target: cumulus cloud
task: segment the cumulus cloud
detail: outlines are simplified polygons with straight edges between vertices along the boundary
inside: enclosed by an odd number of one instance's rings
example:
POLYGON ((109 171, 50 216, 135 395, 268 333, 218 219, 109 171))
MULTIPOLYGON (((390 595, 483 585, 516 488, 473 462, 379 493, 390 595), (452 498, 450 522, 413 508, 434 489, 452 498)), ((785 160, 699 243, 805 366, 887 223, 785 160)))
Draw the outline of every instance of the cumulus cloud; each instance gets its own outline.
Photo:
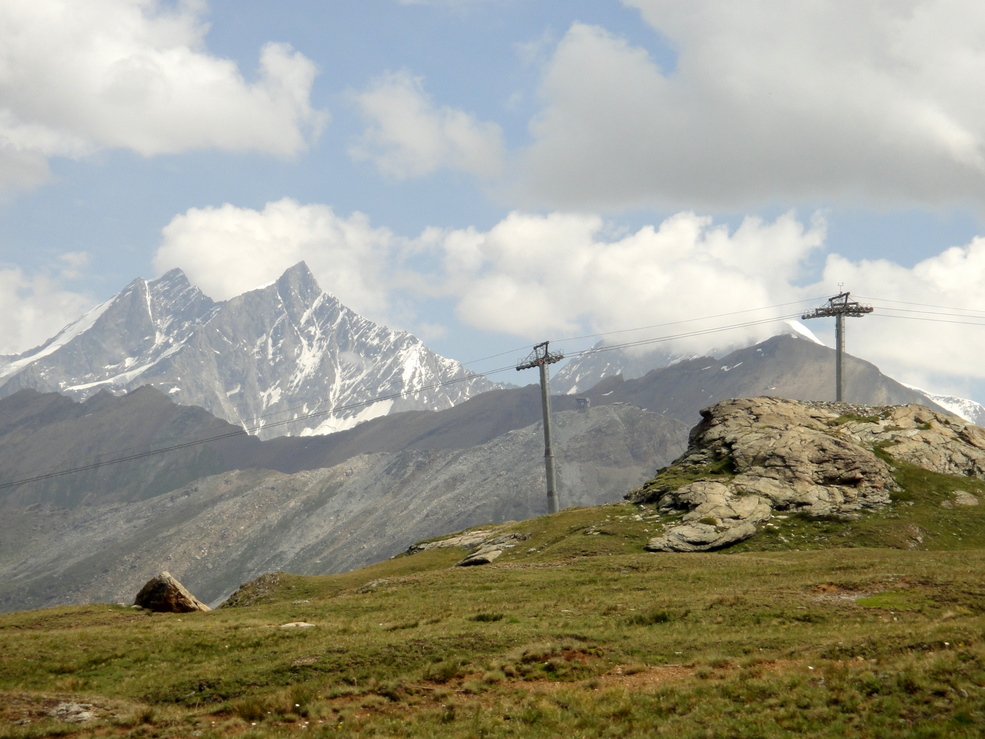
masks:
POLYGON ((543 110, 529 125, 534 142, 526 149, 519 193, 529 201, 570 209, 651 205, 733 210, 761 202, 847 201, 898 205, 980 202, 985 193, 985 49, 979 41, 985 31, 985 5, 948 0, 890 3, 860 3, 850 0, 803 3, 723 3, 716 0, 625 0, 679 52, 674 69, 661 69, 643 49, 597 26, 574 23, 557 47, 542 83, 543 110))
MULTIPOLYGON (((909 267, 887 260, 854 260, 838 254, 827 254, 819 278, 812 267, 825 250, 825 222, 819 215, 805 222, 791 212, 772 221, 748 216, 735 230, 717 224, 709 217, 683 212, 633 232, 617 234, 598 216, 563 213, 544 215, 513 213, 487 232, 468 229, 429 234, 429 240, 444 256, 442 280, 448 293, 456 296, 458 317, 466 325, 535 341, 653 326, 647 331, 620 333, 613 341, 650 339, 805 312, 844 289, 876 309, 872 315, 848 321, 848 351, 874 363, 898 380, 938 392, 975 393, 975 383, 985 380, 985 344, 980 339, 985 316, 985 237, 949 249, 909 267), (770 305, 774 310, 749 312, 770 305)), ((764 339, 787 328, 778 320, 664 342, 658 346, 674 353, 705 353, 764 339)), ((805 324, 833 347, 834 321, 816 320, 805 324)))
MULTIPOLYGON (((791 213, 770 222, 748 217, 734 232, 714 224, 711 218, 686 212, 631 233, 617 233, 600 216, 574 213, 532 214, 513 212, 488 231, 429 228, 415 238, 398 236, 385 228, 373 226, 362 213, 341 217, 328 206, 283 199, 256 210, 226 205, 216 208, 192 209, 174 218, 166 227, 153 264, 159 272, 181 266, 191 281, 215 299, 225 299, 270 282, 298 261, 305 260, 321 285, 355 310, 377 320, 394 321, 394 306, 438 300, 452 300, 463 325, 531 340, 594 331, 608 331, 776 304, 800 295, 793 285, 802 275, 804 260, 823 245, 825 226, 820 218, 805 226, 791 213)), ((753 328, 730 341, 770 336, 770 328, 753 328)), ((419 329, 434 336, 446 329, 422 320, 419 329)))
POLYGON ((0 354, 13 354, 41 344, 64 327, 78 318, 95 304, 94 298, 90 295, 65 289, 65 281, 78 276, 78 271, 89 261, 84 253, 71 253, 62 256, 63 265, 55 265, 53 270, 29 274, 18 268, 0 268, 0 312, 5 318, 0 327, 0 354))
POLYGON ((356 213, 344 218, 325 205, 303 205, 291 199, 268 203, 262 211, 226 205, 216 208, 192 209, 174 218, 163 230, 163 240, 154 257, 154 266, 160 273, 177 266, 184 270, 190 280, 213 299, 224 300, 273 281, 289 267, 304 260, 321 285, 359 313, 378 320, 387 319, 393 280, 390 276, 398 246, 390 230, 372 226, 364 215, 356 213))
MULTIPOLYGON (((734 233, 707 218, 686 211, 635 232, 618 235, 608 234, 606 224, 597 216, 558 213, 542 216, 514 212, 485 234, 461 231, 448 233, 442 243, 449 286, 459 296, 458 314, 465 323, 487 330, 509 333, 532 340, 580 333, 613 331, 768 306, 796 299, 805 258, 824 243, 824 223, 819 220, 807 227, 789 213, 770 223, 748 217, 734 233)), ((767 337, 776 327, 751 327, 728 338, 728 343, 767 337)), ((685 351, 708 345, 708 340, 699 338, 678 342, 677 349, 685 351)))
POLYGON ((378 77, 366 90, 354 95, 354 101, 370 125, 350 150, 350 155, 357 160, 370 160, 385 175, 399 179, 422 176, 444 168, 464 171, 482 177, 496 176, 501 172, 504 149, 501 127, 493 123, 479 121, 463 111, 445 106, 437 107, 424 90, 422 79, 405 71, 378 77))
POLYGON ((262 48, 255 80, 247 82, 233 62, 210 55, 205 48, 204 3, 185 0, 174 5, 155 0, 99 0, 95 2, 67 2, 63 0, 0 0, 0 186, 8 189, 35 185, 45 179, 49 156, 82 157, 104 148, 126 148, 147 156, 211 147, 233 151, 254 150, 281 156, 297 154, 328 120, 326 114, 311 108, 309 97, 316 71, 312 62, 285 44, 268 44, 262 48))

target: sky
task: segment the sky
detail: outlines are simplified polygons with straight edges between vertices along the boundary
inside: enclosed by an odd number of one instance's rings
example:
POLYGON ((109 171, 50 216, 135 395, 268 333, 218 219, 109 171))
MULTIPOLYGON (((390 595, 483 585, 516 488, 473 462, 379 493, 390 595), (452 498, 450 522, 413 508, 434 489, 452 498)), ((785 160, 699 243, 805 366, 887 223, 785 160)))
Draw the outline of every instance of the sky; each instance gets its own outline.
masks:
MULTIPOLYGON (((847 350, 913 386, 985 400, 985 4, 971 0, 818 0, 805 4, 754 0, 0 0, 0 316, 0 355, 25 352, 139 276, 150 280, 177 266, 212 299, 223 300, 272 281, 290 265, 305 259, 323 288, 370 319, 415 333, 438 352, 480 371, 512 364, 540 340, 571 354, 598 341, 665 340, 648 346, 679 353, 701 353, 768 337, 781 327, 775 319, 800 315, 845 290, 875 312, 848 321, 847 350)), ((808 327, 831 346, 833 321, 811 320, 808 327)))

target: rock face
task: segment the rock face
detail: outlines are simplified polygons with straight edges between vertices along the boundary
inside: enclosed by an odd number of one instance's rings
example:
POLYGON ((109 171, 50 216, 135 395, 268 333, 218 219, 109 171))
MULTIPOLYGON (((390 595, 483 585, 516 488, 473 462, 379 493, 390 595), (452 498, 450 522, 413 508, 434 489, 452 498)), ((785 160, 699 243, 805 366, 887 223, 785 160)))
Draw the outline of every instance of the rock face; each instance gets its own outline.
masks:
POLYGON ((985 430, 952 416, 917 405, 872 407, 836 403, 802 402, 768 397, 727 400, 701 411, 703 419, 691 432, 687 452, 649 482, 626 497, 636 504, 654 503, 664 512, 685 511, 679 522, 652 539, 646 548, 655 551, 707 551, 722 548, 749 538, 774 511, 794 511, 813 516, 856 517, 859 511, 887 505, 896 486, 889 465, 872 452, 876 447, 890 457, 945 474, 985 477, 985 430))
POLYGON ((147 582, 137 595, 133 604, 156 612, 171 613, 185 613, 197 611, 209 611, 210 607, 201 602, 168 572, 164 571, 158 576, 147 582))

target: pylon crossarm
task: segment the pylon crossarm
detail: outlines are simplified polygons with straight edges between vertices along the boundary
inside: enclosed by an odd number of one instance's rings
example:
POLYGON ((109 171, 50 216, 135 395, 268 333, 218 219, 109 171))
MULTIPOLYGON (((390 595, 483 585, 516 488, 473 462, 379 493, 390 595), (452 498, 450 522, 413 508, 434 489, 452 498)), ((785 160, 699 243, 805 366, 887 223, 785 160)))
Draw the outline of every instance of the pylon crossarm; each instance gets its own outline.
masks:
POLYGON ((538 367, 542 365, 555 363, 561 361, 564 357, 563 353, 549 351, 548 346, 548 342, 544 342, 535 346, 530 354, 524 359, 519 361, 516 367, 517 371, 538 367))
POLYGON ((873 308, 869 306, 864 306, 857 302, 849 300, 850 292, 845 292, 828 299, 828 304, 815 309, 811 312, 802 315, 802 320, 806 320, 814 318, 845 316, 850 317, 860 317, 873 312, 873 308))

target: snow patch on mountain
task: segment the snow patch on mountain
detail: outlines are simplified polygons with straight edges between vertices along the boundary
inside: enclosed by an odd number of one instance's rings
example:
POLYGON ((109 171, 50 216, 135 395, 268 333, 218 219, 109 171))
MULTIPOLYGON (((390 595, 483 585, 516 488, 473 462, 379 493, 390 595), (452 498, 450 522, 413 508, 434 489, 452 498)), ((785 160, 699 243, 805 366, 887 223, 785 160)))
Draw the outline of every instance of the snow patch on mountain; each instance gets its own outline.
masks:
POLYGON ((977 426, 985 426, 985 406, 973 400, 950 395, 939 395, 911 386, 907 386, 922 393, 935 403, 952 413, 977 426))
POLYGON ((787 320, 783 322, 790 328, 792 334, 796 336, 805 338, 821 346, 825 346, 824 342, 817 338, 816 336, 809 328, 799 321, 795 320, 787 320))

